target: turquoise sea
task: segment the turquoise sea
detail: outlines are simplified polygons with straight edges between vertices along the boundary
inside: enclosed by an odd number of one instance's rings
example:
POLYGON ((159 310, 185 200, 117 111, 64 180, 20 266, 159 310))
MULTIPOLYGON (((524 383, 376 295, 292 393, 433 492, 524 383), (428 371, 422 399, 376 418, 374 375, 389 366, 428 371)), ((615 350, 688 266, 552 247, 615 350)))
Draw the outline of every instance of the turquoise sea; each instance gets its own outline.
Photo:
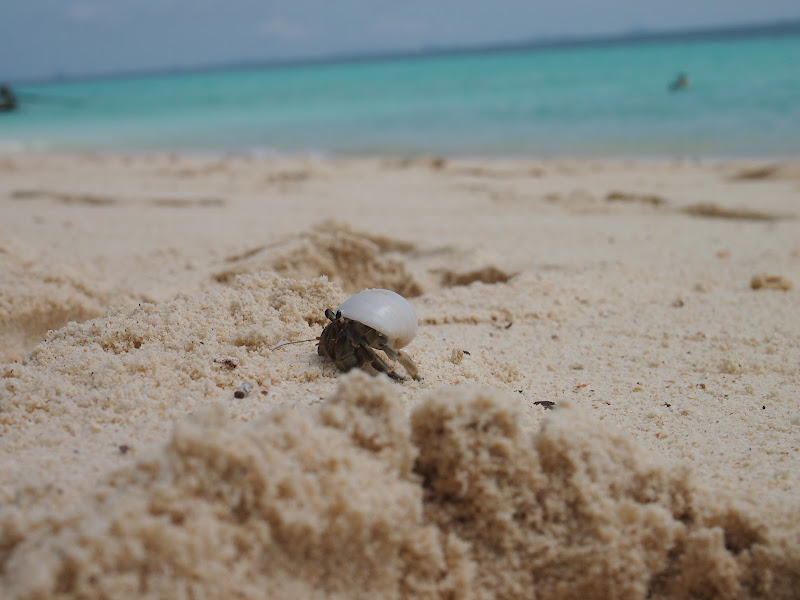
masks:
POLYGON ((800 156, 800 35, 791 36, 625 43, 543 49, 498 51, 329 63, 200 71, 162 75, 112 77, 14 86, 21 101, 21 111, 0 114, 0 151, 49 150, 187 151, 201 153, 293 153, 365 155, 401 155, 432 154, 479 156, 800 156), (667 85, 680 72, 686 72, 692 85, 684 91, 668 92, 667 85))

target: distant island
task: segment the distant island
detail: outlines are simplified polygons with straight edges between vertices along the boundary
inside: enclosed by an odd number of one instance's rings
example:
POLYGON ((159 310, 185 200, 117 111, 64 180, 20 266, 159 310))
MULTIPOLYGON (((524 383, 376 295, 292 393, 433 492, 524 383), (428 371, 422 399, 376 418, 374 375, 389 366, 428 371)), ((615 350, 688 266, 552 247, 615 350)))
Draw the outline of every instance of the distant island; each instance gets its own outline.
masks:
MULTIPOLYGON (((524 50, 541 50, 593 46, 630 44, 637 43, 694 41, 699 40, 763 37, 775 37, 800 35, 800 19, 764 23, 740 25, 716 26, 669 30, 656 30, 638 29, 623 33, 598 35, 559 36, 533 38, 533 39, 475 46, 430 46, 415 52, 411 51, 386 54, 387 58, 399 56, 432 56, 446 54, 462 54, 524 50)), ((370 57, 365 59, 374 60, 376 55, 370 57)))
POLYGON ((166 68, 134 70, 112 73, 68 76, 62 75, 47 80, 78 80, 183 74, 212 71, 281 68, 416 58, 516 51, 530 51, 647 43, 766 37, 776 37, 800 35, 800 19, 764 23, 701 27, 685 29, 659 30, 639 29, 623 33, 599 35, 540 37, 530 39, 478 45, 455 45, 427 46, 417 49, 402 49, 331 54, 314 57, 278 59, 244 59, 240 61, 192 66, 175 66, 166 68))

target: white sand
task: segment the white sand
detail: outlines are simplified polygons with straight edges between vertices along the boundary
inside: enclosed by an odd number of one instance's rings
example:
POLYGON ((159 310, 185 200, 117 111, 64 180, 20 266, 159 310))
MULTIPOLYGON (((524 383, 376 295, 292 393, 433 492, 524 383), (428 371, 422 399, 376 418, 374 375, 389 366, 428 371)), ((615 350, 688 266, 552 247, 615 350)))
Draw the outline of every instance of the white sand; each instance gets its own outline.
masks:
POLYGON ((28 155, 0 157, 0 372, 0 590, 11 597, 173 597, 184 592, 215 597, 310 597, 645 597, 792 597, 800 584, 800 251, 800 165, 677 161, 404 161, 28 155), (419 365, 424 381, 399 384, 343 376, 308 343, 273 349, 280 341, 315 338, 325 325, 324 310, 365 287, 386 287, 407 295, 420 315, 420 332, 407 350, 419 365), (232 393, 245 380, 255 389, 237 400, 232 393))

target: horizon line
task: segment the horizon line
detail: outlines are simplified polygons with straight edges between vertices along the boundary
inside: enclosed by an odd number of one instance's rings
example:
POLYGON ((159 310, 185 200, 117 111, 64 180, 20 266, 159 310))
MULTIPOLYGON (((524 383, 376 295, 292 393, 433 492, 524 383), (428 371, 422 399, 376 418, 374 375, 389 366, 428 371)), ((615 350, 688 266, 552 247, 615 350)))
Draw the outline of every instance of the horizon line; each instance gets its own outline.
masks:
POLYGON ((416 49, 372 50, 341 52, 324 55, 289 58, 261 59, 255 58, 194 65, 126 69, 115 71, 69 75, 56 75, 11 81, 15 85, 72 82, 93 80, 182 75, 216 71, 274 69, 410 59, 423 59, 449 56, 520 51, 538 51, 624 44, 642 44, 656 42, 695 41, 705 39, 730 39, 771 35, 783 37, 800 34, 800 17, 750 23, 654 30, 639 28, 617 33, 601 34, 540 36, 535 38, 482 44, 462 44, 426 45, 416 49))

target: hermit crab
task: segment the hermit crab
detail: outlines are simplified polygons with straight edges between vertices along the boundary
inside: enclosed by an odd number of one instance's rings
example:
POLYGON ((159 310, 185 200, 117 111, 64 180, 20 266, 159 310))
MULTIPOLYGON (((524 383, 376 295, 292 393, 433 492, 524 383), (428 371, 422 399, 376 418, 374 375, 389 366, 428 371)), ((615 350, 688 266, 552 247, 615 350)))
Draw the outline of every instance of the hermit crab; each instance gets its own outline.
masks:
POLYGON ((393 291, 382 289, 367 289, 347 299, 335 312, 330 309, 325 310, 326 317, 331 321, 323 330, 318 343, 318 355, 332 359, 339 370, 345 371, 368 364, 398 381, 404 380, 376 350, 381 350, 391 361, 398 361, 412 378, 419 380, 418 368, 410 356, 399 349, 410 343, 417 331, 418 319, 413 307, 406 299, 393 291))

